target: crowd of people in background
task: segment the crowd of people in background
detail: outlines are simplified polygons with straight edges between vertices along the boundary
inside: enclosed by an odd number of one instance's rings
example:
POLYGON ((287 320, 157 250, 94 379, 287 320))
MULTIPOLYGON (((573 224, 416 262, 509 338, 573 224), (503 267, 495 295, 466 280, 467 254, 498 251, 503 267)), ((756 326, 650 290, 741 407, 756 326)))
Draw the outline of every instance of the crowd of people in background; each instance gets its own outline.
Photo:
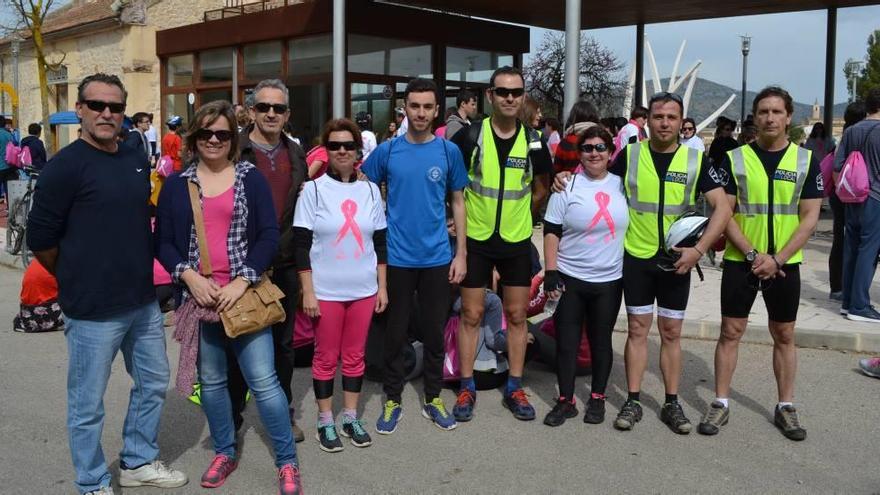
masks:
MULTIPOLYGON (((778 397, 772 423, 791 441, 807 438, 794 401, 796 362, 795 334, 804 246, 815 229, 823 199, 827 195, 835 218, 829 263, 830 295, 850 321, 880 322, 868 295, 880 247, 880 93, 847 108, 845 131, 838 147, 818 123, 802 148, 788 139, 794 104, 785 89, 769 86, 755 96, 750 117, 740 124, 720 116, 708 151, 677 93, 658 93, 625 117, 601 116, 591 101, 577 101, 562 125, 529 96, 519 68, 497 68, 484 94, 460 89, 454 107, 444 109, 435 81, 418 78, 408 84, 387 128, 376 129, 368 112, 326 122, 314 146, 292 136, 290 96, 282 80, 261 80, 245 105, 221 101, 203 104, 189 121, 169 115, 160 141, 150 113, 136 112, 124 126, 127 94, 118 76, 95 73, 80 82, 76 107, 83 135, 47 161, 38 123, 20 143, 0 125, 0 150, 9 142, 28 148, 35 169, 42 170, 28 224, 28 244, 37 259, 26 272, 15 330, 25 332, 65 329, 68 346, 68 434, 79 493, 113 494, 101 445, 102 403, 114 355, 121 351, 134 384, 120 454, 119 485, 173 488, 187 484, 189 477, 159 460, 159 419, 170 377, 161 310, 173 309, 174 339, 182 345, 174 390, 201 403, 215 453, 199 481, 204 488, 220 487, 240 464, 239 436, 250 390, 273 450, 280 494, 303 492, 297 445, 306 435, 295 419, 291 386, 294 366, 310 367, 318 413, 313 429, 318 447, 327 453, 372 445, 368 423, 358 411, 364 378, 377 368, 385 399, 372 431, 390 436, 402 425, 404 383, 419 373, 424 381, 420 414, 442 431, 476 419, 478 390, 501 388, 504 406, 517 420, 532 421, 538 416, 524 389, 525 363, 536 358, 556 371, 558 395, 542 422, 554 428, 577 416, 576 379, 589 367, 592 373, 583 422, 603 424, 613 359, 612 332, 622 303, 627 316, 625 397, 613 422, 614 429, 631 430, 642 420, 641 385, 648 364, 647 339, 656 319, 661 341, 660 366, 665 392, 659 419, 678 435, 695 429, 677 395, 682 373, 681 331, 690 296, 690 273, 708 253, 723 251, 720 305, 722 320, 715 361, 715 396, 696 428, 703 435, 718 435, 731 416, 730 388, 748 315, 759 292, 767 308, 778 397), (266 277, 284 293, 284 320, 248 335, 228 337, 218 315, 266 277), (869 165, 871 193, 863 203, 842 203, 833 188, 853 151, 860 151, 869 165), (341 374, 343 408, 333 412, 334 380, 341 374), (543 230, 543 264, 531 239, 536 225, 543 230), (546 308, 549 317, 538 327, 526 319, 546 308), (442 398, 444 386, 457 394, 450 409, 442 398), (819 163, 826 159, 834 171, 829 184, 819 163), (478 101, 485 96, 487 116, 480 116, 478 101)), ((861 361, 864 373, 880 378, 880 357, 861 361)), ((19 172, 0 158, 0 184, 19 172)))

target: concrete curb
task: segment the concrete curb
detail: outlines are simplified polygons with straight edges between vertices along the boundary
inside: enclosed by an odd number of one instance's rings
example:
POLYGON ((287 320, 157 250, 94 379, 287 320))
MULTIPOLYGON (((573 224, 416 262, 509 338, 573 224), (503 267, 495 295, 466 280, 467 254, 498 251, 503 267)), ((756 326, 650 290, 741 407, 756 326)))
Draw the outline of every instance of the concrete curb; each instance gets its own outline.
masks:
POLYGON ((21 260, 21 256, 14 256, 5 251, 5 247, 2 249, 0 249, 0 266, 16 269, 22 271, 24 270, 21 260))

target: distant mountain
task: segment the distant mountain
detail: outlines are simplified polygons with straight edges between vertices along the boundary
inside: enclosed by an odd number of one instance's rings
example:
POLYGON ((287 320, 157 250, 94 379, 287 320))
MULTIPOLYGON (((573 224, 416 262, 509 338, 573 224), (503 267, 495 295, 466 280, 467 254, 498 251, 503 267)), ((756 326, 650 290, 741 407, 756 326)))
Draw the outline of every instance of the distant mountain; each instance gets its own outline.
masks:
MULTIPOLYGON (((697 78, 693 91, 688 112, 689 116, 695 119, 698 123, 710 115, 718 108, 733 94, 737 96, 722 114, 723 115, 734 120, 739 120, 741 103, 739 96, 741 91, 707 79, 697 78)), ((793 123, 801 124, 812 115, 812 103, 794 102, 794 110, 793 123)), ((847 103, 839 103, 834 105, 834 117, 842 117, 847 103)), ((747 105, 746 114, 750 113, 751 103, 757 92, 753 91, 747 91, 747 105)), ((652 81, 648 80, 647 85, 649 98, 653 90, 652 81)), ((686 83, 675 92, 683 96, 686 89, 686 83)), ((661 83, 662 87, 668 87, 669 78, 662 78, 661 83)))

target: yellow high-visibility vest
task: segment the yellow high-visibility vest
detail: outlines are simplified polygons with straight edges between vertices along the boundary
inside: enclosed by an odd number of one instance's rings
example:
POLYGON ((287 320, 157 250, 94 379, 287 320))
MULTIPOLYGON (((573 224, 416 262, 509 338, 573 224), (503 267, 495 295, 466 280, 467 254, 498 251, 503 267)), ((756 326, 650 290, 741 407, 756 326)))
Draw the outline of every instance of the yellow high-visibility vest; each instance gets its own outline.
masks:
MULTIPOLYGON (((799 211, 800 196, 808 173, 812 152, 795 144, 790 143, 774 174, 772 185, 773 189, 773 203, 769 200, 770 181, 763 164, 750 145, 745 145, 728 152, 728 156, 732 165, 733 178, 737 187, 737 202, 733 218, 745 236, 759 253, 769 253, 772 246, 774 254, 786 244, 794 234, 800 222, 799 211), (771 214, 773 219, 773 246, 769 245, 769 231, 771 214)), ((725 251, 724 260, 745 261, 745 255, 728 240, 725 251)), ((802 251, 798 250, 786 263, 800 263, 803 259, 802 251)))
POLYGON ((504 183, 501 185, 501 166, 492 133, 491 122, 489 118, 483 120, 471 159, 472 165, 468 174, 470 182, 464 193, 467 218, 467 236, 475 240, 486 240, 497 231, 505 242, 519 242, 531 237, 532 232, 531 198, 531 187, 533 176, 533 169, 529 155, 529 148, 542 145, 536 132, 520 124, 504 170, 504 183), (496 225, 496 219, 499 203, 501 203, 501 215, 496 225))
POLYGON ((663 246, 665 236, 671 224, 682 214, 693 209, 697 194, 696 183, 700 173, 702 157, 698 150, 685 146, 678 146, 665 177, 661 179, 658 175, 651 156, 649 139, 626 146, 627 172, 624 182, 628 203, 630 221, 624 241, 625 250, 632 256, 643 259, 652 258, 663 246), (664 202, 662 214, 662 227, 658 217, 661 216, 659 201, 661 183, 664 190, 664 202))

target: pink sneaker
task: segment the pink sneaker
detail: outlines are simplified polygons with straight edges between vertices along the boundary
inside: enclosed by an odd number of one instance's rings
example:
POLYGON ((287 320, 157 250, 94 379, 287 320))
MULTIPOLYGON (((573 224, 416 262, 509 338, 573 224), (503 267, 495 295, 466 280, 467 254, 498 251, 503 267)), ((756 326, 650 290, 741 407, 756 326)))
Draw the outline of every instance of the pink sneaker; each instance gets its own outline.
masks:
POLYGON ((201 486, 207 488, 217 488, 224 484, 229 475, 237 468, 237 461, 225 455, 217 454, 214 458, 209 466, 201 478, 201 486))
POLYGON ((859 363, 862 372, 867 375, 876 378, 880 378, 880 357, 875 357, 873 358, 861 359, 859 363))
POLYGON ((303 494, 300 476, 300 472, 297 466, 290 464, 286 464, 280 468, 278 472, 279 482, 279 495, 301 495, 303 494))

